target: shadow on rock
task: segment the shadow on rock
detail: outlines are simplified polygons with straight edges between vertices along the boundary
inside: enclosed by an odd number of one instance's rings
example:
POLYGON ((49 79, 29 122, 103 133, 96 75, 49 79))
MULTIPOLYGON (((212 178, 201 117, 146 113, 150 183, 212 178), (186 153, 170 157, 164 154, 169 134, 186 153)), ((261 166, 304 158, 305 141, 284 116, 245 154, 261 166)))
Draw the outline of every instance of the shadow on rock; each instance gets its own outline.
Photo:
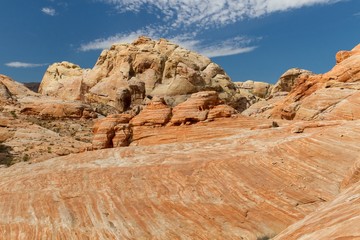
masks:
POLYGON ((1 143, 0 144, 0 168, 2 164, 8 167, 14 164, 14 158, 12 154, 11 153, 12 148, 1 143))

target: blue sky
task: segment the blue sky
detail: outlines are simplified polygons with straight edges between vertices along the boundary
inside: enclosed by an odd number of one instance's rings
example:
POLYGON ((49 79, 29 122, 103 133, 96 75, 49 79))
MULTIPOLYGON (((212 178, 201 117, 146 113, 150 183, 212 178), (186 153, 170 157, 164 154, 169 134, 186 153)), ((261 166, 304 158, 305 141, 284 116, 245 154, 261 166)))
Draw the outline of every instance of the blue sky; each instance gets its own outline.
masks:
POLYGON ((140 35, 146 35, 156 39, 162 37, 170 39, 185 47, 206 55, 225 69, 233 81, 253 80, 274 83, 283 72, 292 67, 304 68, 319 73, 327 72, 335 63, 334 55, 339 50, 352 48, 360 43, 360 0, 354 0, 146 0, 1 0, 0 5, 1 12, 0 17, 0 74, 5 74, 20 82, 40 81, 48 65, 57 62, 66 60, 78 64, 84 68, 92 68, 102 49, 109 47, 113 42, 130 42, 140 35))

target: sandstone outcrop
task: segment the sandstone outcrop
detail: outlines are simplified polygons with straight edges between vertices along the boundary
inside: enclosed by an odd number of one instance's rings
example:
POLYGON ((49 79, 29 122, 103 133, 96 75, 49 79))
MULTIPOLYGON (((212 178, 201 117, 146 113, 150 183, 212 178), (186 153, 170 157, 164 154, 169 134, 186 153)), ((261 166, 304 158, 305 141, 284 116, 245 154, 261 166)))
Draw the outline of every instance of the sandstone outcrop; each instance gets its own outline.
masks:
POLYGON ((134 139, 133 135, 139 132, 146 130, 146 127, 158 127, 170 125, 181 125, 185 124, 189 125, 197 122, 212 121, 218 118, 228 118, 233 116, 238 112, 233 108, 220 102, 217 92, 213 91, 205 91, 192 94, 191 97, 184 102, 173 108, 167 106, 163 98, 159 98, 155 97, 139 114, 135 116, 128 114, 119 114, 111 115, 105 118, 98 120, 94 126, 93 133, 94 131, 93 148, 96 149, 101 149, 115 147, 126 146, 130 144, 134 139), (120 140, 114 143, 117 134, 120 134, 120 140), (144 125, 144 129, 140 127, 144 125))
POLYGON ((19 83, 8 77, 0 74, 0 103, 2 102, 6 102, 11 100, 15 100, 22 97, 37 95, 22 84, 20 83, 19 83))
POLYGON ((91 118, 95 118, 98 116, 89 105, 80 102, 74 101, 70 101, 58 100, 44 97, 38 98, 30 97, 32 98, 23 98, 21 101, 21 113, 28 115, 35 115, 44 118, 84 118, 86 119, 91 118))
POLYGON ((83 69, 79 66, 65 61, 60 63, 55 63, 49 66, 44 75, 38 90, 39 92, 44 95, 57 97, 64 100, 84 100, 83 94, 87 90, 85 85, 83 84, 83 80, 86 76, 90 69, 83 69))
POLYGON ((201 92, 190 95, 192 96, 186 101, 176 106, 172 111, 173 115, 171 119, 171 123, 176 125, 180 124, 197 122, 206 120, 210 109, 215 107, 219 103, 219 99, 218 94, 214 91, 209 91, 205 92, 201 92))
POLYGON ((217 118, 227 118, 232 116, 238 113, 235 109, 229 106, 224 104, 220 104, 210 109, 207 118, 207 120, 213 120, 217 118))
POLYGON ((132 132, 131 128, 128 124, 131 118, 131 116, 127 114, 118 114, 114 115, 111 115, 105 118, 98 120, 94 125, 93 131, 94 135, 92 143, 92 149, 100 149, 116 147, 127 146, 129 145, 131 136, 132 138, 132 132))
POLYGON ((352 55, 336 64, 333 69, 326 73, 321 75, 314 75, 306 77, 299 77, 297 85, 290 94, 273 109, 271 113, 272 117, 291 119, 302 119, 306 120, 315 119, 359 119, 360 106, 359 102, 360 90, 360 56, 356 46, 352 52, 352 55))
POLYGON ((263 101, 255 104, 242 113, 249 116, 256 116, 266 118, 281 118, 291 120, 330 120, 341 119, 352 120, 360 118, 360 56, 359 45, 352 50, 348 52, 348 56, 340 60, 338 59, 342 52, 337 55, 337 63, 328 73, 316 75, 304 70, 294 69, 290 70, 290 74, 285 73, 274 87, 272 92, 279 91, 272 95, 267 101, 263 101), (282 94, 282 90, 286 88, 286 84, 283 84, 281 79, 291 79, 287 82, 293 83, 290 92, 284 97, 273 97, 282 94))
POLYGON ((297 81, 300 78, 306 78, 315 74, 307 70, 297 68, 293 68, 288 70, 279 78, 279 79, 272 89, 270 95, 275 95, 276 93, 283 92, 289 92, 298 84, 297 81))
MULTIPOLYGON (((30 120, 25 118, 20 114, 0 113, 0 164, 9 166, 18 162, 28 162, 30 163, 43 161, 54 157, 66 155, 73 153, 77 153, 85 151, 87 148, 91 147, 91 143, 82 142, 78 137, 81 131, 80 129, 77 129, 76 137, 67 136, 61 132, 56 132, 54 128, 52 129, 47 125, 58 126, 54 121, 49 124, 44 122, 42 123, 35 119, 30 120)), ((72 128, 72 125, 67 124, 62 128, 72 128)))
POLYGON ((140 113, 131 120, 131 124, 135 126, 149 125, 162 126, 169 122, 172 113, 172 109, 166 105, 163 98, 156 98, 150 102, 140 113))
POLYGON ((268 84, 270 83, 251 81, 253 80, 247 80, 249 81, 241 82, 235 82, 236 85, 240 92, 244 90, 260 98, 267 98, 270 94, 272 90, 273 86, 274 85, 268 84))
POLYGON ((119 112, 123 112, 134 106, 145 103, 147 97, 163 97, 167 105, 173 107, 185 101, 193 93, 212 90, 218 92, 219 98, 241 112, 255 101, 252 94, 248 93, 245 96, 238 92, 236 87, 229 77, 217 64, 213 63, 210 59, 185 49, 164 39, 157 42, 143 36, 130 44, 120 44, 114 45, 108 50, 103 51, 92 70, 84 70, 73 64, 66 62, 53 64, 46 72, 40 87, 40 93, 61 98, 67 100, 81 99, 89 103, 102 103, 117 108, 119 112))

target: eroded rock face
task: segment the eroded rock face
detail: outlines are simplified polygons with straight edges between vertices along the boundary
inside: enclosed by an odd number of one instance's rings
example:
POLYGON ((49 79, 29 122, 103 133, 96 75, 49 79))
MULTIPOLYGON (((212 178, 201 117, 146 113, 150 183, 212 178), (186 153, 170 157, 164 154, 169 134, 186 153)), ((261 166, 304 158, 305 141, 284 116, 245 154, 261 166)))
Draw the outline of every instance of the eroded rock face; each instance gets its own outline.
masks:
POLYGON ((274 94, 270 96, 269 101, 263 101, 253 105, 242 114, 250 116, 255 116, 267 118, 280 118, 290 120, 294 119, 299 120, 328 120, 341 119, 352 120, 360 118, 360 55, 359 46, 358 46, 348 53, 348 57, 337 61, 338 63, 328 73, 316 75, 310 72, 298 69, 291 69, 281 77, 278 83, 274 87, 272 91, 274 94), (287 82, 292 83, 290 92, 285 95, 280 95, 284 89, 288 87, 287 82), (288 82, 283 80, 289 79, 288 82))
POLYGON ((128 124, 132 116, 125 114, 115 114, 102 119, 99 119, 94 125, 93 131, 94 135, 92 143, 93 149, 100 149, 116 147, 128 146, 130 142, 129 141, 132 135, 130 126, 128 124))
POLYGON ((97 115, 90 106, 87 105, 80 102, 72 101, 65 101, 42 97, 43 98, 25 98, 21 100, 22 105, 21 109, 21 113, 28 115, 34 115, 49 119, 56 118, 79 118, 77 119, 84 118, 86 119, 91 118, 97 118, 97 115))
POLYGON ((291 91, 297 84, 297 80, 300 78, 306 78, 315 74, 310 71, 306 70, 297 68, 292 68, 285 72, 279 79, 272 89, 270 95, 275 95, 276 93, 283 92, 291 92, 291 91))
POLYGON ((164 39, 155 41, 145 37, 141 37, 131 44, 122 44, 114 45, 108 50, 103 51, 93 69, 84 70, 73 64, 65 62, 52 65, 46 72, 40 88, 40 93, 59 97, 63 99, 82 99, 87 102, 107 104, 116 108, 121 112, 125 111, 135 105, 144 104, 145 97, 163 97, 168 105, 172 107, 186 100, 193 93, 208 90, 213 90, 219 93, 219 98, 229 105, 240 111, 244 110, 250 103, 251 99, 237 92, 236 87, 225 72, 208 58, 185 49, 164 39))
POLYGON ((176 106, 172 111, 173 115, 171 119, 171 123, 176 125, 185 123, 189 122, 190 123, 202 121, 206 120, 210 109, 214 107, 219 104, 219 99, 218 94, 214 91, 209 91, 205 92, 201 92, 190 95, 192 96, 186 101, 176 106))
POLYGON ((131 124, 135 126, 149 125, 162 126, 169 122, 170 118, 171 118, 172 110, 169 106, 167 106, 163 98, 157 98, 153 100, 140 112, 140 114, 136 116, 131 120, 131 124))
POLYGON ((274 85, 268 84, 270 83, 251 81, 253 80, 247 80, 249 81, 241 82, 235 82, 236 86, 241 90, 239 91, 243 90, 247 91, 257 97, 262 98, 267 98, 270 94, 272 90, 273 86, 274 85))
POLYGON ((64 100, 84 100, 84 95, 87 91, 87 87, 83 84, 83 80, 86 76, 90 69, 83 69, 79 66, 65 61, 60 63, 55 63, 48 67, 44 75, 38 90, 40 94, 51 96, 58 97, 64 100))
POLYGON ((279 117, 289 119, 303 119, 307 120, 312 119, 357 119, 360 117, 359 113, 360 109, 359 99, 360 93, 360 56, 358 51, 354 51, 353 55, 340 62, 330 71, 322 75, 314 75, 298 79, 299 83, 294 89, 272 112, 272 117, 279 117))
POLYGON ((30 90, 22 84, 17 82, 10 78, 4 75, 0 75, 0 100, 1 102, 5 102, 11 100, 15 100, 15 101, 19 98, 20 98, 28 96, 33 96, 37 94, 30 90))
POLYGON ((360 182, 360 157, 359 160, 353 164, 353 166, 348 170, 347 174, 341 183, 341 189, 344 190, 360 182))

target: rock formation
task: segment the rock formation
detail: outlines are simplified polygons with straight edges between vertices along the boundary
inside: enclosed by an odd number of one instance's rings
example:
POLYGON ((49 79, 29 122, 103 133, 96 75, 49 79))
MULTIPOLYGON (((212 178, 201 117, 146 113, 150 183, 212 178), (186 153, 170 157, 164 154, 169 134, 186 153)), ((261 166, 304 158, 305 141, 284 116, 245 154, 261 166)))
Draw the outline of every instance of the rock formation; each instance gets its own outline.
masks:
POLYGON ((185 49, 164 39, 155 41, 145 37, 141 37, 131 44, 120 44, 114 45, 108 50, 103 51, 92 70, 84 70, 76 65, 67 62, 57 63, 49 67, 45 74, 40 87, 40 93, 61 98, 67 100, 83 100, 89 103, 102 103, 117 108, 119 112, 123 112, 134 106, 144 104, 147 98, 162 97, 169 106, 173 107, 185 101, 193 93, 211 90, 218 92, 219 98, 241 112, 251 104, 253 95, 249 93, 245 96, 238 92, 236 86, 222 69, 208 58, 185 49))
POLYGON ((129 141, 132 135, 131 131, 132 131, 128 123, 130 122, 131 116, 127 114, 119 114, 115 115, 111 115, 103 119, 99 119, 95 124, 93 129, 94 137, 92 143, 93 149, 99 149, 110 148, 115 147, 128 146, 130 142, 129 141))
MULTIPOLYGON (((360 56, 359 45, 351 51, 347 52, 342 51, 337 54, 337 64, 328 73, 316 75, 306 71, 294 69, 296 74, 293 74, 294 70, 290 70, 290 82, 294 83, 290 92, 284 97, 277 98, 269 101, 260 102, 247 109, 243 114, 250 116, 256 116, 268 118, 281 118, 291 120, 320 120, 343 119, 352 120, 360 118, 360 107, 359 103, 360 93, 360 56)), ((278 89, 276 86, 284 86, 281 79, 289 79, 283 75, 273 89, 272 93, 278 89)))
POLYGON ((219 68, 209 60, 163 40, 156 42, 146 38, 140 38, 130 45, 116 45, 102 53, 95 68, 88 71, 66 62, 56 65, 44 75, 49 79, 42 83, 41 94, 35 93, 7 77, 0 75, 0 239, 256 239, 356 239, 360 237, 359 222, 360 139, 359 46, 350 51, 337 53, 337 65, 328 73, 319 76, 296 68, 285 73, 274 87, 253 82, 235 86, 219 68), (266 97, 239 115, 238 110, 258 100, 261 96, 266 97), (127 113, 110 114, 116 108, 127 113))
POLYGON ((140 113, 140 114, 136 116, 131 120, 131 124, 135 126, 149 125, 162 126, 168 123, 171 117, 172 111, 172 109, 168 106, 166 104, 163 98, 154 98, 140 113))
POLYGON ((276 84, 272 87, 270 95, 274 95, 281 92, 285 92, 289 93, 298 83, 297 80, 300 78, 306 78, 315 74, 307 70, 297 68, 293 68, 288 70, 279 78, 279 79, 276 84))
POLYGON ((87 90, 85 85, 83 84, 83 80, 86 76, 90 69, 81 69, 80 66, 65 61, 60 63, 55 63, 48 67, 45 73, 39 88, 38 92, 44 95, 58 97, 64 100, 84 100, 83 92, 87 90))
POLYGON ((129 145, 134 139, 133 135, 139 131, 143 131, 147 127, 159 127, 167 125, 188 125, 199 122, 212 121, 218 118, 228 118, 235 115, 238 112, 233 108, 225 104, 220 104, 218 93, 214 91, 202 91, 204 92, 193 93, 189 99, 173 108, 167 106, 163 98, 159 98, 155 97, 139 114, 135 116, 128 114, 115 114, 99 120, 95 123, 93 131, 94 132, 93 145, 93 149, 100 149, 125 146, 129 145), (118 143, 113 143, 115 138, 118 143), (141 128, 141 126, 145 126, 145 128, 141 128))
POLYGON ((235 82, 235 83, 237 87, 240 91, 246 91, 251 94, 255 95, 256 97, 263 98, 267 98, 270 94, 273 87, 271 84, 263 82, 258 82, 250 80, 243 82, 235 82))

